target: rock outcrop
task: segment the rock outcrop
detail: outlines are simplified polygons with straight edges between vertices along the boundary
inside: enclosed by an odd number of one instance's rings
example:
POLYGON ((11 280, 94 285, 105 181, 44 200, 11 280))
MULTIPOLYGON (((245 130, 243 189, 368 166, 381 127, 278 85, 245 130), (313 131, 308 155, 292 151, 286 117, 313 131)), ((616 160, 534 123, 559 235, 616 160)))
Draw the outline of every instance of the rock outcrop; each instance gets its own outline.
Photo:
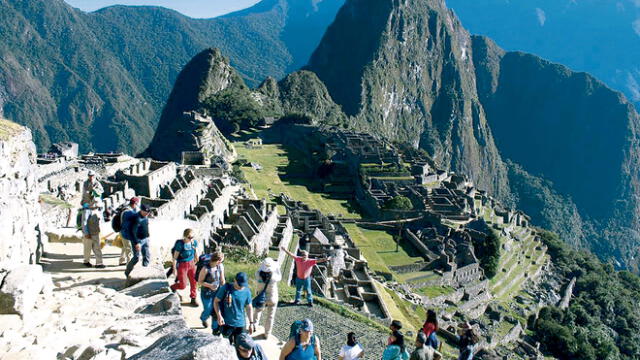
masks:
POLYGON ((233 360, 237 359, 235 350, 226 339, 207 334, 190 329, 171 333, 159 339, 153 344, 143 351, 131 357, 130 360, 154 360, 158 359, 177 360, 191 359, 196 360, 233 360))
POLYGON ((36 263, 38 255, 38 233, 36 229, 40 220, 36 173, 36 150, 30 130, 7 120, 0 119, 0 215, 0 262, 19 264, 36 263))

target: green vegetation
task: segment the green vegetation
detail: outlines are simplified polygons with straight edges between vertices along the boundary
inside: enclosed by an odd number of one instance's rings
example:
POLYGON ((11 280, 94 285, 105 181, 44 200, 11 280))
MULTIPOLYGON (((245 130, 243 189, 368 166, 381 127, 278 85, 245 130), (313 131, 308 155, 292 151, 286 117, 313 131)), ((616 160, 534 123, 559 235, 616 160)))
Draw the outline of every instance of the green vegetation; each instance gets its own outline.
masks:
POLYGON ((417 292, 423 295, 427 296, 431 298, 434 298, 439 296, 452 294, 455 290, 455 289, 449 286, 428 286, 417 289, 417 292))
POLYGON ((413 206, 410 199, 402 195, 398 195, 386 201, 383 207, 386 210, 400 210, 398 211, 407 210, 412 210, 413 206))
POLYGON ((257 102, 251 97, 249 89, 244 86, 236 88, 228 88, 204 100, 203 106, 207 114, 213 118, 219 129, 222 133, 227 135, 246 128, 257 126, 264 117, 262 110, 257 102))
POLYGON ((40 194, 39 196, 39 200, 47 204, 55 206, 58 206, 69 209, 74 207, 73 205, 58 198, 52 195, 48 194, 40 194))
POLYGON ((542 237, 558 271, 567 280, 573 277, 577 278, 569 308, 563 311, 555 307, 546 307, 541 310, 533 329, 535 337, 540 341, 544 349, 560 359, 640 359, 640 307, 638 303, 640 296, 640 277, 625 271, 615 271, 611 265, 601 263, 595 256, 585 252, 572 250, 555 235, 544 231, 542 237))
POLYGON ((500 249, 501 245, 499 239, 494 230, 491 230, 486 238, 482 241, 478 240, 474 240, 474 251, 480 262, 480 266, 484 269, 485 276, 490 279, 494 277, 499 269, 500 253, 500 249))

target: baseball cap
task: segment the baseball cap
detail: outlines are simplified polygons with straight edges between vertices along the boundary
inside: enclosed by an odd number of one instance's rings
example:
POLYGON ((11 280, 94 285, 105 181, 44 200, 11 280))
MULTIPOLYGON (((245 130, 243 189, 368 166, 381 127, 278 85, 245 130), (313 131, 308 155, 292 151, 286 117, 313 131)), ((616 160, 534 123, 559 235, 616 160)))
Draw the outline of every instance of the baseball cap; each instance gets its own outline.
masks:
POLYGON ((151 211, 150 207, 148 205, 144 204, 143 203, 140 207, 140 211, 149 212, 151 211))
POLYGON ((244 272, 240 272, 236 275, 235 279, 238 284, 238 285, 243 287, 248 285, 248 277, 246 273, 244 272))
POLYGON ((300 330, 308 332, 312 332, 313 330, 313 324, 311 320, 309 319, 304 319, 302 322, 302 327, 301 325, 300 330))
POLYGON ((96 173, 94 172, 96 171, 90 170, 89 169, 88 176, 95 176, 96 173))
POLYGON ((245 333, 242 333, 236 337, 236 347, 241 346, 246 349, 253 349, 256 345, 254 340, 253 339, 249 334, 245 333))
POLYGON ((427 340, 427 337, 425 333, 421 331, 420 331, 417 336, 417 341, 422 344, 425 344, 427 340))
POLYGON ((132 197, 129 202, 130 202, 131 205, 136 204, 138 204, 140 201, 141 200, 137 197, 132 197))

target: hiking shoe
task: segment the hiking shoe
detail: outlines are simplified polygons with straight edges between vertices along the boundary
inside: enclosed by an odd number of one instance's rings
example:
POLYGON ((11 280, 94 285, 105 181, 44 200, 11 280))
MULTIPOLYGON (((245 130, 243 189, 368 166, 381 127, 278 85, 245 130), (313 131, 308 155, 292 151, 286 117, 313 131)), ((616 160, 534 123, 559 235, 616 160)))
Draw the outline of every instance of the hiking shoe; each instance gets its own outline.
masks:
POLYGON ((102 269, 107 267, 103 264, 98 264, 100 265, 96 265, 95 268, 97 268, 102 269))
POLYGON ((313 302, 309 302, 311 303, 307 303, 308 308, 309 307, 313 307, 313 302))
POLYGON ((90 262, 86 262, 82 264, 86 267, 90 267, 88 268, 92 267, 92 264, 90 262))
POLYGON ((296 300, 291 304, 295 305, 299 305, 300 303, 300 301, 298 300, 296 300))
POLYGON ((195 298, 191 298, 191 300, 189 304, 190 306, 194 307, 198 307, 198 304, 195 298))
POLYGON ((203 328, 206 328, 204 329, 208 328, 209 325, 207 321, 205 320, 201 322, 203 323, 202 324, 203 328))

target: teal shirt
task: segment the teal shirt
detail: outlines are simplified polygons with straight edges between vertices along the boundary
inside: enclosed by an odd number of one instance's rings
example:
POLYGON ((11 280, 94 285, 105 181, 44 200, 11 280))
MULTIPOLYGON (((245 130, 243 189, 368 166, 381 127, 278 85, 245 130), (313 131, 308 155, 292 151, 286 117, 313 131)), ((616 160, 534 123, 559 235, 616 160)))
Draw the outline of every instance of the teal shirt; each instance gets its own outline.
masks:
POLYGON ((196 240, 192 240, 190 243, 186 243, 182 240, 178 240, 175 245, 174 250, 179 252, 179 256, 177 260, 179 262, 189 262, 194 260, 195 254, 198 244, 196 240))
POLYGON ((229 283, 219 289, 216 295, 217 298, 220 299, 219 306, 223 312, 222 316, 226 324, 233 327, 245 327, 245 307, 251 304, 252 298, 252 294, 248 287, 238 290, 235 289, 233 284, 229 283), (226 296, 231 296, 231 302, 230 304, 226 296))
POLYGON ((409 355, 405 349, 404 353, 398 345, 388 345, 384 351, 382 356, 382 360, 407 360, 409 357, 409 355))

